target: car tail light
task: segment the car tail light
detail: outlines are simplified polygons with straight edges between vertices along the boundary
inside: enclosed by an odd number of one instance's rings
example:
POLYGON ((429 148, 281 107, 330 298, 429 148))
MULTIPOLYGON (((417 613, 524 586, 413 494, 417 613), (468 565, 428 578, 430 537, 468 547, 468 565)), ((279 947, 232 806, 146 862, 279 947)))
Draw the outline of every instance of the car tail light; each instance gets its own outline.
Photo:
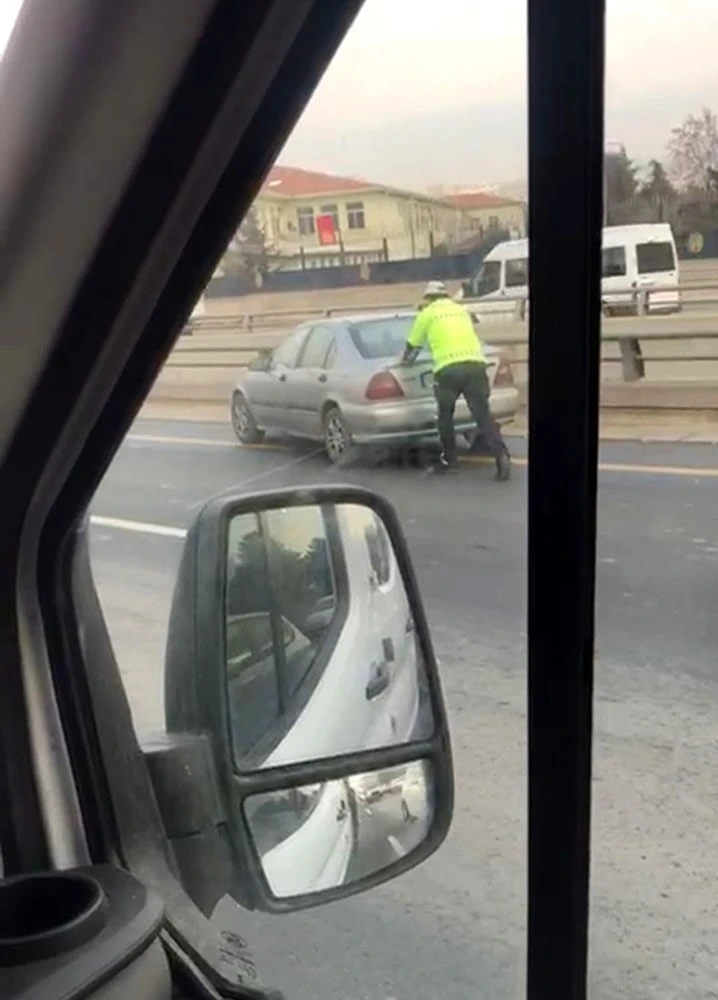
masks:
POLYGON ((493 380, 493 387, 498 388, 510 388, 514 387, 514 380, 513 371, 509 362, 507 359, 503 358, 499 361, 493 380))
POLYGON ((400 398, 404 396, 404 392, 396 377, 390 372, 386 371, 375 374, 368 383, 365 394, 367 399, 374 401, 394 399, 400 398))

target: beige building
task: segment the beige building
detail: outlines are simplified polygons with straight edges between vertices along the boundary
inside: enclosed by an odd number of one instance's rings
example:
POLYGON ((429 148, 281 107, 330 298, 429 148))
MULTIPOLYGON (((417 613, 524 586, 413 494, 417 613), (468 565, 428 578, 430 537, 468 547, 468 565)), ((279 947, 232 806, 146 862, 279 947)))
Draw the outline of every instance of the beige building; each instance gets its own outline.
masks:
POLYGON ((471 214, 449 200, 401 190, 359 179, 340 177, 292 167, 275 165, 256 201, 255 205, 275 266, 284 268, 323 267, 344 263, 349 264, 430 256, 435 248, 446 247, 450 252, 471 234, 474 226, 471 214))
POLYGON ((481 236, 493 229, 507 229, 513 238, 523 238, 526 234, 526 205, 520 201, 504 197, 500 195, 476 190, 443 195, 444 200, 459 210, 464 218, 468 217, 471 230, 481 236))

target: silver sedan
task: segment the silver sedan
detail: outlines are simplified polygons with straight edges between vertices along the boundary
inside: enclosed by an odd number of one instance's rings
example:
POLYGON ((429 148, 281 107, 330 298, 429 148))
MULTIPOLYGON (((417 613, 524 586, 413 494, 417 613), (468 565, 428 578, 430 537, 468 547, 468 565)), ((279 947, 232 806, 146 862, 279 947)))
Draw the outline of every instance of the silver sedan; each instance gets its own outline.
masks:
MULTIPOLYGON (((437 412, 433 390, 431 358, 424 352, 411 366, 398 363, 415 316, 414 312, 335 317, 308 322, 295 329, 284 342, 265 357, 254 360, 233 390, 231 402, 231 423, 240 443, 258 443, 266 433, 280 433, 323 443, 330 461, 339 462, 354 448, 406 448, 438 443, 437 412)), ((485 347, 491 390, 491 410, 497 422, 504 424, 514 420, 520 400, 510 366, 495 350, 485 347)), ((456 407, 456 434, 473 435, 475 426, 463 398, 456 407)))

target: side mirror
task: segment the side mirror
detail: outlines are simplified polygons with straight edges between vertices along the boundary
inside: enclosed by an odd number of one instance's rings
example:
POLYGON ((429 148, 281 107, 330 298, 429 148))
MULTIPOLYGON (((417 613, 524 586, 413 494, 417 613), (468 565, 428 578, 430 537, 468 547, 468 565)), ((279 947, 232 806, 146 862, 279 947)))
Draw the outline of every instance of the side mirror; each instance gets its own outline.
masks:
POLYGON ((209 501, 189 529, 173 599, 166 655, 165 698, 167 737, 210 739, 221 806, 212 806, 213 815, 222 814, 235 859, 234 871, 225 888, 243 906, 281 913, 341 898, 379 884, 415 866, 439 847, 448 832, 454 804, 450 744, 436 661, 418 589, 397 515, 384 499, 355 487, 320 487, 209 501))

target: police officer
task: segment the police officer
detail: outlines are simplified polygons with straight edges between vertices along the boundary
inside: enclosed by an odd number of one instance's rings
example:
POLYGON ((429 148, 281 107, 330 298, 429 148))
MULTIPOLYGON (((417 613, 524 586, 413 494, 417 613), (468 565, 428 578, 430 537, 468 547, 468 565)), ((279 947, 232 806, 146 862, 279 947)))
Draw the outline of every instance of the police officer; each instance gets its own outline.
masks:
POLYGON ((456 401, 461 395, 465 399, 477 426, 496 462, 498 480, 507 480, 512 472, 509 453, 499 428, 491 414, 489 405, 490 389, 483 349, 468 310, 450 297, 446 285, 439 281, 430 281, 426 288, 422 305, 412 327, 402 359, 405 364, 414 361, 424 345, 428 345, 433 360, 434 388, 438 406, 438 424, 442 450, 437 471, 447 471, 458 463, 454 419, 456 401))

